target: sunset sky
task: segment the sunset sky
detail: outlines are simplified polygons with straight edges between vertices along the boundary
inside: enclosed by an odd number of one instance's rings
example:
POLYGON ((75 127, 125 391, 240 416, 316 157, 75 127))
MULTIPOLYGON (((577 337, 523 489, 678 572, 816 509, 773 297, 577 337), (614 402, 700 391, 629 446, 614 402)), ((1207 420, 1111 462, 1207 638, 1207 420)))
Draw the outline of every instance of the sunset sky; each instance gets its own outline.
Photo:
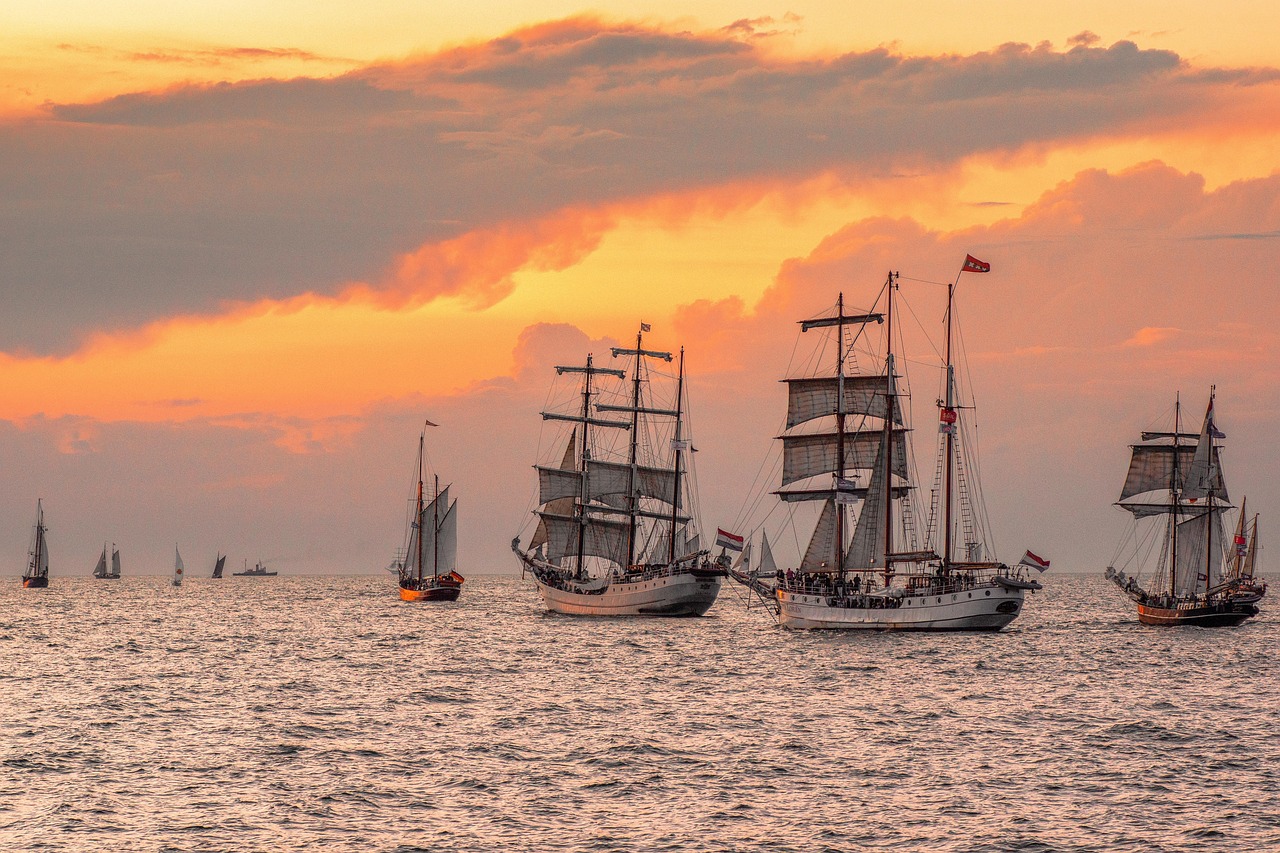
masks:
MULTIPOLYGON (((1015 561, 1028 546, 1064 571, 1101 572, 1128 523, 1114 501, 1139 430, 1162 426, 1178 391, 1196 423, 1215 383, 1229 491, 1268 518, 1280 504, 1280 467, 1266 435, 1280 407, 1280 172, 1280 15, 1269 2, 997 3, 702 2, 313 2, 97 3, 55 0, 0 11, 0 472, 0 549, 12 575, 22 572, 37 497, 44 498, 54 576, 88 574, 104 541, 119 543, 128 574, 167 572, 177 541, 193 576, 206 574, 216 550, 290 572, 380 572, 400 544, 419 426, 430 417, 430 458, 459 498, 462 574, 518 571, 507 544, 527 520, 551 368, 628 339, 646 321, 653 347, 687 347, 703 526, 748 532, 758 521, 743 505, 783 418, 785 373, 800 319, 828 310, 841 290, 851 305, 867 308, 892 268, 923 324, 941 324, 940 290, 969 252, 993 265, 990 275, 962 278, 959 313, 979 415, 985 493, 1000 556, 1015 561)), ((918 456, 932 447, 934 380, 914 383, 918 456)), ((921 341, 912 370, 924 378, 937 361, 921 341)))

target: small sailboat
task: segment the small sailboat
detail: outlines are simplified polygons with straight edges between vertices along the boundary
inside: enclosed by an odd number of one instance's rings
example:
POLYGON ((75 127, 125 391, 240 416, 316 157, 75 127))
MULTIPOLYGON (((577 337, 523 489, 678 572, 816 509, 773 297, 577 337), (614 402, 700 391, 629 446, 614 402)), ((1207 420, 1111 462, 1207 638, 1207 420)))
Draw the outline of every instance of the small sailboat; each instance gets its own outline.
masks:
POLYGON ((1199 433, 1182 433, 1180 400, 1175 400, 1173 432, 1143 431, 1140 443, 1131 446, 1133 455, 1117 506, 1132 514, 1134 527, 1163 526, 1162 536, 1140 536, 1135 528, 1104 573, 1136 604, 1139 621, 1146 625, 1217 627, 1237 625, 1260 612, 1257 603, 1266 593, 1266 584, 1256 577, 1257 517, 1249 524, 1243 507, 1234 543, 1234 555, 1228 557, 1223 516, 1231 507, 1223 474, 1218 440, 1225 437, 1214 421, 1215 389, 1211 388, 1209 404, 1199 433), (1150 582, 1144 586, 1140 578, 1145 568, 1152 568, 1150 582), (1114 566, 1123 556, 1124 564, 1118 569, 1114 566), (1133 576, 1125 570, 1134 565, 1133 576))
POLYGON ((683 349, 675 375, 655 376, 650 362, 672 363, 674 354, 644 349, 642 334, 650 328, 642 323, 634 348, 612 348, 613 357, 631 357, 633 369, 629 383, 626 371, 596 366, 590 354, 584 366, 556 366, 556 373, 582 375, 582 391, 574 393, 571 411, 543 411, 542 419, 573 424, 557 466, 537 466, 539 481, 537 526, 527 548, 522 551, 518 536, 511 545, 524 570, 532 575, 548 611, 585 616, 702 616, 714 605, 729 563, 702 549, 693 516, 683 508, 692 497, 685 485, 692 448, 684 427, 686 419, 683 349), (602 388, 597 377, 621 379, 615 388, 602 388), (654 394, 666 391, 667 400, 652 400, 654 394), (626 441, 610 438, 626 432, 626 441), (622 419, 598 413, 621 413, 622 419))
POLYGON ((38 499, 37 508, 37 517, 34 530, 32 544, 29 550, 29 559, 27 567, 22 579, 23 588, 47 588, 49 583, 49 560, 47 551, 46 528, 43 523, 42 501, 38 499))
POLYGON ((398 584, 401 599, 407 601, 454 601, 459 597, 464 579, 457 571, 457 501, 450 502, 448 484, 441 491, 438 475, 434 475, 434 488, 431 500, 427 501, 424 492, 425 462, 425 427, 420 437, 417 464, 417 485, 413 519, 410 523, 407 535, 406 559, 399 563, 398 584))
POLYGON ((212 575, 210 576, 214 579, 222 579, 226 559, 226 555, 221 555, 219 551, 216 556, 216 560, 212 575))
POLYGON ((113 543, 111 547, 110 568, 108 566, 107 547, 104 542, 104 548, 92 576, 98 579, 121 579, 121 567, 119 551, 113 543))
MULTIPOLYGON (((1026 592, 1042 588, 1021 565, 1009 566, 990 557, 977 473, 959 451, 969 445, 957 439, 960 405, 951 348, 954 283, 948 288, 946 360, 942 377, 945 388, 937 401, 940 424, 935 486, 922 543, 914 473, 909 454, 909 395, 902 385, 894 343, 898 330, 893 310, 899 275, 890 272, 882 293, 884 311, 847 313, 842 293, 833 314, 801 321, 801 334, 820 328, 835 346, 831 368, 784 380, 788 387, 788 407, 782 436, 782 475, 777 497, 788 505, 821 502, 821 509, 800 563, 782 572, 774 562, 767 538, 763 538, 761 566, 750 566, 747 549, 731 577, 754 590, 783 627, 803 629, 922 631, 999 631, 1020 614, 1026 592), (860 343, 873 363, 884 366, 879 370, 860 370, 854 347, 860 343), (869 328, 883 324, 883 352, 868 342, 869 328), (856 522, 848 516, 857 507, 856 522)), ((989 266, 967 257, 964 270, 985 271, 989 266)))
POLYGON ((269 571, 261 560, 257 561, 253 569, 247 568, 247 559, 245 563, 245 568, 242 572, 232 573, 236 577, 273 577, 278 575, 278 571, 269 571))
POLYGON ((177 546, 175 546, 175 565, 172 583, 173 587, 178 587, 182 585, 184 572, 184 564, 177 546))

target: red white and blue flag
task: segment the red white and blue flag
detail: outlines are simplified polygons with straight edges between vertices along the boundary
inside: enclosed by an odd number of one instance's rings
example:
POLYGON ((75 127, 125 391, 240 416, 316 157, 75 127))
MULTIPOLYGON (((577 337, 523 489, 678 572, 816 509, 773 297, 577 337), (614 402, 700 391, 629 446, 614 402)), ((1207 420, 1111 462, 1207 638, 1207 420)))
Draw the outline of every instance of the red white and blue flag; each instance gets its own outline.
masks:
POLYGON ((991 268, 990 264, 977 259, 972 256, 967 254, 962 269, 963 272, 971 272, 984 273, 989 272, 991 268))
POLYGON ((1042 558, 1027 549, 1019 564, 1031 567, 1042 573, 1050 567, 1050 561, 1042 558))
POLYGON ((716 546, 735 551, 742 551, 744 546, 744 537, 730 533, 721 529, 717 529, 716 546))

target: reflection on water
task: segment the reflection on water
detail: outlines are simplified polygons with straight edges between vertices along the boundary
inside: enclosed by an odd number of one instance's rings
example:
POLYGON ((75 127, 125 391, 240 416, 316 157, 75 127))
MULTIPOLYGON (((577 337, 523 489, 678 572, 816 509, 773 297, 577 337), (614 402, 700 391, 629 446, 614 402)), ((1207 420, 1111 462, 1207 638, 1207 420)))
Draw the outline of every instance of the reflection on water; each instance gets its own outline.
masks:
POLYGON ((693 620, 589 620, 543 614, 531 582, 472 575, 459 603, 403 604, 388 577, 192 580, 174 590, 165 578, 55 579, 49 591, 21 590, 15 578, 0 588, 0 848, 58 850, 834 850, 881 847, 909 850, 1266 850, 1280 848, 1280 744, 1272 731, 1280 696, 1274 657, 1280 632, 1272 614, 1228 630, 1143 628, 1104 579, 1049 577, 1012 629, 999 635, 876 635, 784 632, 727 586, 709 617, 693 620))

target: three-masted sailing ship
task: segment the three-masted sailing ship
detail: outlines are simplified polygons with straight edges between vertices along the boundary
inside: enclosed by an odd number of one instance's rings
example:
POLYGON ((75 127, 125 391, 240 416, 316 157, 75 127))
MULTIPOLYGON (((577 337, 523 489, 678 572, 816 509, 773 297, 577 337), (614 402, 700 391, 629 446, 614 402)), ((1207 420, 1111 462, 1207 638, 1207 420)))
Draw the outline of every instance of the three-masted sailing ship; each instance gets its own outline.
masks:
POLYGON ((1175 402, 1173 432, 1143 431, 1140 443, 1132 445, 1131 463, 1117 506, 1133 514, 1134 527, 1160 525, 1162 536, 1129 536, 1133 551, 1123 547, 1105 573, 1137 606, 1139 621, 1149 625, 1182 625, 1208 627, 1237 625, 1260 612, 1257 603, 1266 593, 1266 584, 1255 574, 1258 549, 1258 517, 1248 518, 1242 506, 1231 550, 1226 547, 1224 514, 1232 508, 1222 470, 1218 440, 1226 437, 1213 422, 1215 393, 1213 388, 1200 433, 1182 433, 1180 401, 1175 402), (1154 569, 1145 588, 1139 576, 1154 556, 1154 569), (1137 563, 1134 576, 1114 565, 1123 555, 1126 566, 1137 563), (1142 543, 1155 541, 1153 546, 1143 549, 1142 543))
POLYGON ((441 491, 438 474, 433 476, 434 487, 429 500, 425 494, 425 427, 418 447, 416 496, 412 518, 407 534, 406 558, 398 567, 400 598, 406 601, 454 601, 459 597, 464 579, 457 571, 457 500, 450 501, 449 485, 441 491))
MULTIPOLYGON (((789 628, 939 631, 993 631, 1003 629, 1021 613, 1026 592, 1041 588, 1020 565, 1011 567, 986 556, 977 474, 961 455, 961 420, 951 342, 955 283, 948 290, 945 390, 938 402, 940 413, 939 459, 924 544, 919 541, 912 466, 908 456, 909 404, 900 384, 895 343, 894 293, 899 287, 897 272, 889 274, 883 293, 885 312, 846 313, 842 293, 833 315, 800 321, 801 335, 817 329, 830 333, 835 352, 828 371, 787 379, 788 407, 782 441, 782 484, 776 494, 784 503, 821 502, 821 511, 799 565, 784 571, 776 566, 767 537, 762 540, 761 564, 752 567, 747 551, 731 576, 755 590, 776 615, 780 624, 789 628), (868 349, 867 329, 884 324, 882 370, 858 372, 855 345, 868 349), (963 551, 954 539, 963 533, 963 551)), ((968 259, 965 268, 985 271, 986 264, 968 259)))
POLYGON ((684 507, 693 503, 687 481, 692 447, 687 429, 683 348, 679 354, 675 377, 655 377, 650 362, 670 364, 677 356, 644 348, 642 323, 634 348, 613 347, 612 356, 632 359, 630 383, 625 370, 597 366, 589 354, 585 366, 556 366, 557 375, 581 375, 580 397, 569 412, 543 411, 542 419, 571 425, 558 465, 537 465, 539 484, 537 526, 525 550, 517 537, 511 545, 522 566, 533 577, 547 610, 567 614, 597 616, 701 616, 715 603, 726 568, 702 548, 696 522, 684 507), (607 403, 600 379, 611 385, 607 403), (653 398, 661 390, 672 396, 666 401, 653 398))
POLYGON ((28 564, 22 578, 23 588, 47 588, 49 583, 49 562, 46 538, 46 528, 43 523, 42 501, 38 499, 37 508, 37 517, 33 534, 32 544, 29 550, 28 564))
POLYGON ((104 548, 92 574, 95 579, 121 579, 121 564, 119 551, 113 543, 111 547, 110 567, 108 567, 107 547, 104 542, 104 548))

